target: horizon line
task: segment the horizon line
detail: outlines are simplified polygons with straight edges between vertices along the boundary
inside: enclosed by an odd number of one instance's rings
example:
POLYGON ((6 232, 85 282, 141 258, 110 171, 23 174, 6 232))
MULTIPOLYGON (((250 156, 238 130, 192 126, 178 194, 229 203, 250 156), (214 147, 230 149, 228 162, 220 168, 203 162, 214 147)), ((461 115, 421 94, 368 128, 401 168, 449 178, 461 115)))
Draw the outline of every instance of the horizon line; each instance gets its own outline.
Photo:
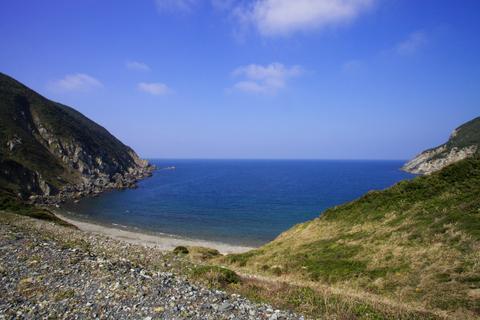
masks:
POLYGON ((409 161, 409 159, 391 159, 369 158, 226 158, 218 157, 220 158, 197 157, 152 157, 141 157, 147 160, 238 160, 242 160, 249 161, 253 160, 264 161, 409 161))

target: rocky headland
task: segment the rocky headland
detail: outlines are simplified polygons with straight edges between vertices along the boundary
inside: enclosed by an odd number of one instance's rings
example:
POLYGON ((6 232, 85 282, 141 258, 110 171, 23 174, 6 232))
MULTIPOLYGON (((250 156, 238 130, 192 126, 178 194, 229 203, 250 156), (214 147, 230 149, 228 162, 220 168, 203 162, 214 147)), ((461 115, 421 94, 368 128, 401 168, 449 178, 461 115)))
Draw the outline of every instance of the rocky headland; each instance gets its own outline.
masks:
POLYGON ((458 161, 474 156, 480 152, 480 116, 464 124, 453 131, 448 141, 438 147, 426 150, 404 165, 403 170, 416 174, 430 174, 458 161))
POLYGON ((88 177, 83 182, 76 184, 68 184, 63 186, 54 193, 41 194, 37 194, 29 196, 28 201, 33 204, 44 205, 57 205, 68 200, 77 200, 83 197, 90 196, 97 196, 106 191, 116 189, 120 189, 137 188, 137 182, 152 175, 155 168, 154 166, 145 161, 146 165, 133 168, 129 171, 124 173, 116 173, 112 176, 106 174, 88 177))
POLYGON ((7 75, 0 74, 0 191, 35 204, 56 204, 68 199, 75 199, 85 196, 95 196, 108 189, 134 188, 137 181, 151 175, 155 168, 146 161, 142 159, 130 148, 117 139, 104 128, 72 108, 47 99, 7 75))

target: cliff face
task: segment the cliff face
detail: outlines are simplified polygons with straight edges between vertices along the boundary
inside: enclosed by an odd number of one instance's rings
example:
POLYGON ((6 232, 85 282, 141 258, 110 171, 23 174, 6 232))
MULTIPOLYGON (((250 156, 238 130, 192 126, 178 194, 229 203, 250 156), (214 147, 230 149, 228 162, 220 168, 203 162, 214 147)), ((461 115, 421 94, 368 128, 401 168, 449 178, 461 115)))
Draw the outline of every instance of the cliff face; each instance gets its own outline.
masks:
POLYGON ((106 189, 133 187, 137 180, 150 175, 153 168, 147 161, 140 159, 134 151, 122 143, 102 127, 71 108, 46 99, 10 77, 0 73, 0 190, 4 191, 35 202, 56 202, 68 198, 99 193, 106 189))
POLYGON ((424 151, 418 155, 404 166, 403 170, 416 174, 430 174, 458 161, 474 156, 476 154, 480 153, 480 116, 466 123, 454 130, 447 142, 435 148, 424 151))

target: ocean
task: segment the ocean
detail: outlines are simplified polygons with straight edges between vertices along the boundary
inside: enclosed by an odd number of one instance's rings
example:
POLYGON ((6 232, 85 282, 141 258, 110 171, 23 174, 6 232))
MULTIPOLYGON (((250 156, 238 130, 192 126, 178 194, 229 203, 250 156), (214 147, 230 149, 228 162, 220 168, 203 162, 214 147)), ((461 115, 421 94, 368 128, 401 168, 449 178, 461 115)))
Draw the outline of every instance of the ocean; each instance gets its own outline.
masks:
POLYGON ((150 160, 158 167, 153 176, 140 182, 137 189, 107 192, 96 198, 84 198, 77 203, 69 202, 62 206, 63 213, 75 219, 85 220, 109 226, 142 232, 167 234, 194 239, 221 242, 234 245, 258 246, 272 240, 282 232, 296 224, 316 218, 327 208, 353 200, 371 190, 384 189, 404 179, 409 179, 414 176, 399 170, 405 161, 350 161, 316 160, 165 160, 150 160))

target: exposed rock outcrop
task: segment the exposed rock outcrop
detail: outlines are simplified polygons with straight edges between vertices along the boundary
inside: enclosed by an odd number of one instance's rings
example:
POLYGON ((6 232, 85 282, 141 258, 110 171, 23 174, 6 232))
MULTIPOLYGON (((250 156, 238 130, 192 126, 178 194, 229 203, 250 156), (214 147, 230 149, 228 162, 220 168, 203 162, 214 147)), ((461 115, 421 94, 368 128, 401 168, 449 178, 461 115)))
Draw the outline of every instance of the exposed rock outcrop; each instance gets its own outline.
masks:
POLYGON ((122 143, 102 127, 71 108, 46 99, 15 80, 0 73, 0 189, 36 203, 45 203, 50 204, 60 202, 66 199, 98 194, 108 189, 135 187, 137 181, 152 174, 154 167, 144 160, 140 159, 132 149, 122 143))
POLYGON ((416 174, 429 174, 439 170, 451 164, 467 158, 472 157, 480 153, 480 117, 468 122, 453 131, 448 141, 444 144, 432 149, 426 150, 404 165, 402 169, 408 172, 416 174))
POLYGON ((429 174, 439 170, 448 165, 472 156, 477 153, 478 147, 474 145, 460 149, 455 147, 447 151, 445 146, 441 146, 435 149, 429 150, 422 153, 406 164, 403 168, 403 170, 416 174, 429 174))

